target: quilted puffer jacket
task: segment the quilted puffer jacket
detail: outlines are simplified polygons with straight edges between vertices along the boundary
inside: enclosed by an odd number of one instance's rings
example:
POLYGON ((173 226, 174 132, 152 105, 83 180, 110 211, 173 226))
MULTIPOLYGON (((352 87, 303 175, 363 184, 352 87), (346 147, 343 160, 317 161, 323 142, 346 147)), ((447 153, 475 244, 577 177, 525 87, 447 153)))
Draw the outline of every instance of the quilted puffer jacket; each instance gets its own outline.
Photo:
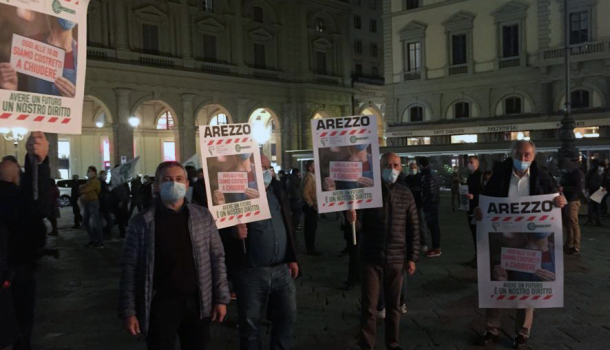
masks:
POLYGON ((383 183, 382 187, 383 203, 383 208, 376 208, 357 210, 357 228, 360 238, 359 242, 362 262, 373 263, 391 264, 405 262, 406 260, 417 261, 419 254, 419 225, 417 207, 411 191, 405 186, 397 183, 390 185, 383 183))
POLYGON ((440 201, 440 181, 438 175, 428 167, 422 170, 422 180, 421 189, 422 201, 424 205, 432 203, 436 203, 440 201))

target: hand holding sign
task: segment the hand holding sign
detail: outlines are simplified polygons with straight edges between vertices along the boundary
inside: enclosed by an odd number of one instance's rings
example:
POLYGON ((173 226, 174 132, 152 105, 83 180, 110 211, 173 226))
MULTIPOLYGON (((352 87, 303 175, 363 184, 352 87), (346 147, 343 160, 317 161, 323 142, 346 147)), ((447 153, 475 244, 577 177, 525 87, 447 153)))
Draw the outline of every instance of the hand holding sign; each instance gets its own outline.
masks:
POLYGON ((540 269, 536 271, 535 274, 540 277, 542 281, 555 281, 555 273, 552 272, 547 270, 541 269, 540 269))
POLYGON ((364 187, 370 187, 374 186, 374 180, 366 177, 360 177, 357 182, 359 184, 363 186, 364 187))
POLYGON ((215 190, 213 194, 213 201, 214 205, 221 205, 226 203, 224 195, 220 190, 215 190))
POLYGON ((508 279, 507 271, 500 265, 496 265, 493 271, 493 276, 492 280, 501 281, 507 281, 508 279))
POLYGON ((26 144, 26 147, 28 154, 35 156, 39 162, 43 162, 48 154, 49 147, 49 143, 46 138, 43 132, 35 131, 30 134, 26 144))
POLYGON ((76 93, 76 88, 74 84, 67 79, 63 77, 58 77, 55 81, 55 85, 58 91, 60 92, 62 96, 69 97, 74 97, 76 93))
POLYGON ((13 68, 10 63, 0 63, 0 88, 7 90, 17 90, 17 86, 18 82, 17 73, 13 68))
POLYGON ((328 177, 324 179, 324 189, 327 191, 334 191, 336 190, 336 186, 335 182, 332 178, 328 177))
POLYGON ((248 188, 245 190, 246 198, 249 199, 254 199, 259 198, 259 194, 258 190, 250 188, 248 188))

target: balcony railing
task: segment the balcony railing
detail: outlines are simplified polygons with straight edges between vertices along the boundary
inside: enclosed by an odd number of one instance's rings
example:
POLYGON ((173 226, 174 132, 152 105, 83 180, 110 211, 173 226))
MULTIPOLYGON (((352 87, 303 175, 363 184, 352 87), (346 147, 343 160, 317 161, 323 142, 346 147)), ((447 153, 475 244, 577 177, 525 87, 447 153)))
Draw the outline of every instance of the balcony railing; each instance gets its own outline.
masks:
POLYGON ((210 62, 206 62, 201 64, 201 70, 205 72, 216 74, 236 74, 237 72, 237 67, 225 64, 210 62))
POLYGON ((275 80, 279 79, 280 76, 280 72, 266 69, 261 69, 253 68, 250 73, 254 76, 266 79, 271 79, 275 80))
POLYGON ((91 46, 90 46, 88 47, 87 48, 87 58, 92 59, 102 60, 106 60, 110 58, 116 58, 116 53, 114 50, 110 49, 103 48, 91 46))
POLYGON ((336 85, 340 85, 341 81, 341 77, 332 76, 328 75, 319 75, 319 74, 315 76, 315 80, 320 83, 336 85))
POLYGON ((449 75, 454 75, 467 74, 468 72, 468 64, 461 64, 463 65, 459 65, 451 66, 449 68, 449 75))
POLYGON ((178 59, 170 57, 159 56, 150 54, 138 53, 132 53, 132 58, 137 58, 137 60, 140 64, 168 68, 172 68, 176 66, 181 66, 181 59, 178 59))
POLYGON ((499 62, 499 68, 502 69, 515 67, 519 67, 521 63, 521 59, 518 57, 513 57, 509 58, 501 58, 499 62))
MULTIPOLYGON (((606 41, 607 42, 593 42, 570 46, 570 56, 577 59, 581 57, 586 59, 593 55, 597 55, 610 56, 610 42, 606 41)), ((563 47, 557 47, 539 51, 539 61, 549 61, 563 59, 565 48, 563 47)))

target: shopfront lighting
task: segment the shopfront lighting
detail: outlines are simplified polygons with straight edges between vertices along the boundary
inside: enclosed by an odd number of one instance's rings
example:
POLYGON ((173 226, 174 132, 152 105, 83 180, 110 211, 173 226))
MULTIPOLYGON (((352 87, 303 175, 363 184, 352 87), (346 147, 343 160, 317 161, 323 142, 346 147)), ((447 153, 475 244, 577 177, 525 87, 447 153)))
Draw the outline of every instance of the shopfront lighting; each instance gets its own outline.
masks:
POLYGON ((135 128, 136 127, 140 124, 140 120, 136 117, 130 117, 128 120, 129 124, 133 127, 135 128))
POLYGON ((575 135, 576 138, 578 139, 582 139, 583 137, 583 135, 579 132, 578 131, 575 135))

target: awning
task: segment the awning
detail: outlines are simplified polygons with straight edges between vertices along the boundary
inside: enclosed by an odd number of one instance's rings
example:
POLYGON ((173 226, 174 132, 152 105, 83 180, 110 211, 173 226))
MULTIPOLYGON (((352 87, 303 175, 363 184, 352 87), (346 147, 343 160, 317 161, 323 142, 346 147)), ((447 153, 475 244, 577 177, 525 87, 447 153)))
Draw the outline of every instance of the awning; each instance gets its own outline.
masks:
MULTIPOLYGON (((456 120, 437 122, 395 126, 388 127, 384 137, 389 138, 414 137, 424 137, 448 135, 474 134, 500 132, 511 132, 539 130, 557 129, 561 127, 561 123, 562 115, 554 115, 550 116, 526 117, 507 118, 503 117, 499 119, 495 118, 475 119, 467 121, 454 121, 456 120)), ((576 127, 607 126, 610 125, 610 114, 606 113, 589 113, 586 115, 575 115, 573 116, 576 121, 576 127)))

